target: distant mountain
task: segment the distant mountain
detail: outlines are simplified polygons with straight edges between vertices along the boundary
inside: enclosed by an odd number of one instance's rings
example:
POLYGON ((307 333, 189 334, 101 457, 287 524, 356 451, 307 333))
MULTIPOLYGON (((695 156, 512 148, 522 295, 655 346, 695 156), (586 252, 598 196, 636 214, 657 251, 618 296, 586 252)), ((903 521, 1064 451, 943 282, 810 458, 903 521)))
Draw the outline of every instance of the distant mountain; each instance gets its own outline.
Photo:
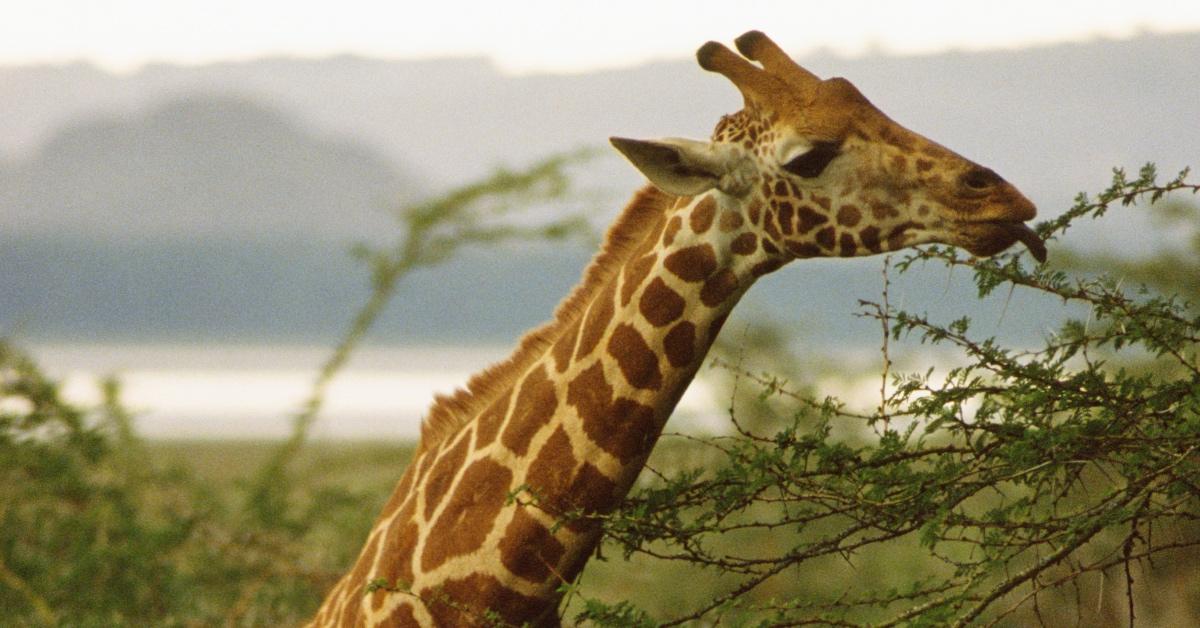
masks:
POLYGON ((349 141, 317 137, 281 113, 242 98, 198 97, 166 103, 137 117, 101 117, 65 127, 25 160, 0 166, 0 233, 5 240, 35 235, 100 240, 156 239, 291 240, 298 238, 344 242, 395 227, 387 212, 405 198, 417 197, 415 183, 382 158, 349 141))
MULTIPOLYGON (((521 165, 558 151, 605 145, 607 136, 707 135, 720 115, 740 108, 739 96, 728 82, 701 69, 681 50, 681 60, 586 74, 506 76, 484 59, 387 61, 343 56, 317 60, 273 59, 192 67, 153 65, 131 74, 112 75, 84 65, 0 68, 0 156, 14 168, 38 171, 47 148, 63 141, 58 135, 93 123, 136 127, 190 99, 210 100, 215 95, 266 107, 313 141, 331 142, 380 162, 432 192, 482 175, 498 165, 521 165)), ((1017 50, 892 57, 875 55, 852 58, 817 53, 799 59, 821 75, 850 77, 878 106, 899 122, 993 168, 1021 187, 1046 212, 1060 212, 1080 190, 1093 190, 1107 182, 1109 167, 1156 161, 1165 172, 1200 161, 1200 82, 1194 79, 1195 59, 1200 59, 1200 32, 1056 45, 1017 50)), ((597 179, 621 197, 641 182, 637 173, 614 159, 596 165, 597 179)), ((1086 232, 1092 242, 1126 248, 1126 238, 1086 232)), ((363 186, 348 186, 329 196, 358 192, 363 186)), ((314 183, 337 185, 337 177, 321 176, 314 183)), ((281 161, 279 171, 296 166, 281 161)))
MULTIPOLYGON (((350 139, 439 188, 480 175, 497 164, 523 164, 551 152, 604 143, 609 135, 708 135, 717 118, 740 107, 738 95, 725 80, 699 69, 685 49, 677 60, 587 74, 506 76, 484 59, 390 61, 345 57, 318 60, 274 59, 193 67, 154 65, 128 75, 107 74, 87 66, 0 68, 0 155, 28 156, 67 125, 99 115, 134 118, 167 102, 207 94, 229 94, 267 104, 323 137, 350 139)), ((1171 168, 1194 162, 1200 154, 1200 83, 1194 79, 1195 60, 1200 58, 1200 33, 1140 36, 1129 40, 1099 40, 1018 50, 893 57, 876 55, 848 58, 821 53, 799 58, 821 76, 846 75, 895 120, 993 167, 1029 191, 1042 206, 1066 204, 1077 191, 1094 187, 1110 166, 1156 160, 1171 168)), ((638 177, 627 173, 617 185, 626 190, 638 177)))
MULTIPOLYGON (((499 164, 522 165, 554 152, 603 144, 608 136, 706 136, 720 115, 740 108, 739 96, 729 83, 685 60, 579 75, 506 76, 480 58, 400 62, 341 57, 319 60, 274 59, 193 67, 153 66, 122 76, 83 66, 0 68, 0 329, 38 338, 332 339, 365 293, 365 271, 349 260, 345 249, 356 239, 388 239, 396 227, 387 212, 399 203, 482 175, 499 164)), ((1101 189, 1111 167, 1156 161, 1165 173, 1200 161, 1200 82, 1194 78, 1200 33, 1099 41, 1012 51, 904 57, 811 55, 800 60, 822 76, 846 75, 893 119, 997 170, 1028 193, 1046 217, 1064 210, 1078 191, 1101 189)), ((396 342, 475 340, 504 341, 545 317, 578 276, 589 252, 578 249, 482 252, 412 278, 378 333, 396 342)), ((869 322, 849 320, 856 298, 878 292, 878 260, 806 263, 769 278, 741 310, 813 325, 822 342, 842 345, 877 342, 869 322)), ((1017 329, 1046 311, 1019 304, 974 305, 971 290, 935 272, 912 278, 909 301, 984 315, 1021 311, 995 324, 1017 329)), ((1164 237, 1122 211, 1097 227, 1074 228, 1062 245, 1149 251, 1164 237)), ((594 220, 605 224, 642 178, 614 156, 589 163, 579 176, 606 199, 594 220)))

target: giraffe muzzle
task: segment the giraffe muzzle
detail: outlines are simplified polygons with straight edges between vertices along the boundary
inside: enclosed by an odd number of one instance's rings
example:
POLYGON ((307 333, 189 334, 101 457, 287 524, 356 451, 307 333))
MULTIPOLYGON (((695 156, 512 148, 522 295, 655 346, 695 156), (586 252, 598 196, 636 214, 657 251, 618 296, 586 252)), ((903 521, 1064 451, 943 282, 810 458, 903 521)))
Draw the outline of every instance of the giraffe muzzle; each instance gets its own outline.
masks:
POLYGON ((975 236, 962 246, 975 255, 988 256, 997 254, 1018 242, 1022 243, 1040 264, 1047 260, 1047 249, 1043 240, 1033 229, 1024 222, 1010 221, 973 222, 971 231, 975 231, 975 236))

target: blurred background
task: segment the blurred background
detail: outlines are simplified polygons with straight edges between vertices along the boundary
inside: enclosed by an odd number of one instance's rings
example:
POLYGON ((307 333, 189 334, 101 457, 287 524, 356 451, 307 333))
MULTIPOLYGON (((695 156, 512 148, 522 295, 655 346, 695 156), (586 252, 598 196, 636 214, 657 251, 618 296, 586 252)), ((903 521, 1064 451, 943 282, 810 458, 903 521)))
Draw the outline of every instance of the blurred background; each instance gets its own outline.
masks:
MULTIPOLYGON (((398 239, 397 209, 505 167, 521 168, 554 153, 606 146, 609 135, 706 137, 719 117, 741 107, 729 82, 699 69, 690 55, 702 42, 761 28, 819 76, 846 76, 894 120, 996 170, 1020 187, 1048 218, 1068 208, 1079 191, 1104 189, 1114 165, 1135 169, 1152 160, 1165 175, 1200 162, 1200 4, 1172 2, 889 2, 791 3, 638 2, 410 3, 182 2, 50 0, 7 7, 0 28, 0 333, 25 346, 82 403, 99 400, 98 378, 117 374, 139 433, 153 439, 283 438, 321 363, 370 292, 368 268, 349 255, 356 242, 382 247, 398 239)), ((577 279, 594 246, 577 242, 465 251, 447 264, 411 275, 336 383, 313 434, 329 439, 412 439, 434 391, 447 392, 480 367, 503 357, 523 331, 546 319, 577 279)), ((753 290, 725 334, 746 334, 764 316, 800 349, 832 364, 861 363, 879 348, 878 322, 855 318, 858 299, 879 296, 881 261, 865 260, 792 264, 753 290)), ((1011 339, 1040 338, 1062 313, 1014 294, 976 304, 969 279, 931 268, 895 285, 892 302, 971 314, 985 331, 1011 339)), ((642 180, 610 151, 571 169, 581 194, 568 203, 535 208, 545 216, 581 207, 599 233, 642 180)), ((1171 243, 1172 233, 1130 215, 1072 230, 1060 245, 1137 257, 1171 243)), ((721 401, 702 378, 681 407, 680 420, 719 431, 721 401)), ((842 395, 878 394, 878 368, 868 369, 869 382, 838 381, 842 395)))

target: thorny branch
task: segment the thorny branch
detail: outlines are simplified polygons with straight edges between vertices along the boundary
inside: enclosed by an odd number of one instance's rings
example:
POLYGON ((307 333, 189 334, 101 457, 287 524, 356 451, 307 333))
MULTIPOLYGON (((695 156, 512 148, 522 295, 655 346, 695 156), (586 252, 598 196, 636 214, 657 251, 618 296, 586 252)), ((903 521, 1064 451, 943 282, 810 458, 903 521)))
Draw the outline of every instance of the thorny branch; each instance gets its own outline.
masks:
MULTIPOLYGON (((853 413, 841 401, 798 392, 784 379, 717 358, 713 364, 739 380, 739 390, 757 387, 759 409, 774 421, 738 422, 734 436, 667 438, 678 459, 704 461, 674 470, 661 466, 618 512, 603 517, 607 542, 630 556, 710 567, 726 575, 724 590, 696 608, 683 610, 662 626, 733 617, 773 626, 803 625, 990 624, 1024 610, 1029 621, 1055 624, 1054 611, 1037 604, 1037 592, 1071 585, 1078 591, 1080 579, 1118 567, 1124 570, 1126 618, 1135 622, 1133 565, 1138 561, 1200 547, 1200 415, 1200 311, 1170 295, 1133 290, 1107 277, 1072 277, 1047 265, 1027 270, 1014 253, 980 261, 943 247, 928 247, 893 264, 902 273, 919 260, 970 268, 982 295, 1004 285, 1087 307, 1088 323, 1069 321, 1039 349, 1009 349, 993 339, 978 337, 967 319, 945 323, 891 307, 886 270, 882 303, 862 302, 865 316, 879 320, 884 332, 881 402, 873 414, 853 413), (885 555, 910 565, 911 585, 779 600, 756 592, 823 559, 837 558, 854 569, 871 571, 885 555), (963 360, 943 375, 892 373, 889 341, 908 339, 954 348, 963 360)), ((1117 170, 1111 187, 1093 200, 1081 195, 1073 209, 1037 227, 1044 238, 1057 238, 1077 219, 1102 216, 1111 205, 1158 199, 1171 192, 1200 192, 1184 173, 1162 185, 1149 166, 1133 181, 1117 170)), ((591 600, 576 621, 659 624, 625 602, 617 610, 591 600)), ((1073 610, 1080 618, 1092 611, 1079 602, 1073 610)))

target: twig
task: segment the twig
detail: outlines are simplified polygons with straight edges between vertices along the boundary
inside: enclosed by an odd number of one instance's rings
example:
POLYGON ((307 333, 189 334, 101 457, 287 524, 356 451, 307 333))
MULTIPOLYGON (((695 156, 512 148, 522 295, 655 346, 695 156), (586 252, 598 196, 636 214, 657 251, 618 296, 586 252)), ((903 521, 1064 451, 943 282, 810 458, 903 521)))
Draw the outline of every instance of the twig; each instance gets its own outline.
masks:
POLYGON ((882 306, 879 319, 882 327, 882 338, 881 355, 883 361, 881 375, 879 415, 883 423, 883 432, 887 433, 890 422, 890 417, 887 410, 888 403, 887 390, 887 385, 892 364, 889 351, 890 323, 890 310, 889 295, 890 281, 888 271, 891 260, 891 254, 884 256, 882 267, 882 306))

